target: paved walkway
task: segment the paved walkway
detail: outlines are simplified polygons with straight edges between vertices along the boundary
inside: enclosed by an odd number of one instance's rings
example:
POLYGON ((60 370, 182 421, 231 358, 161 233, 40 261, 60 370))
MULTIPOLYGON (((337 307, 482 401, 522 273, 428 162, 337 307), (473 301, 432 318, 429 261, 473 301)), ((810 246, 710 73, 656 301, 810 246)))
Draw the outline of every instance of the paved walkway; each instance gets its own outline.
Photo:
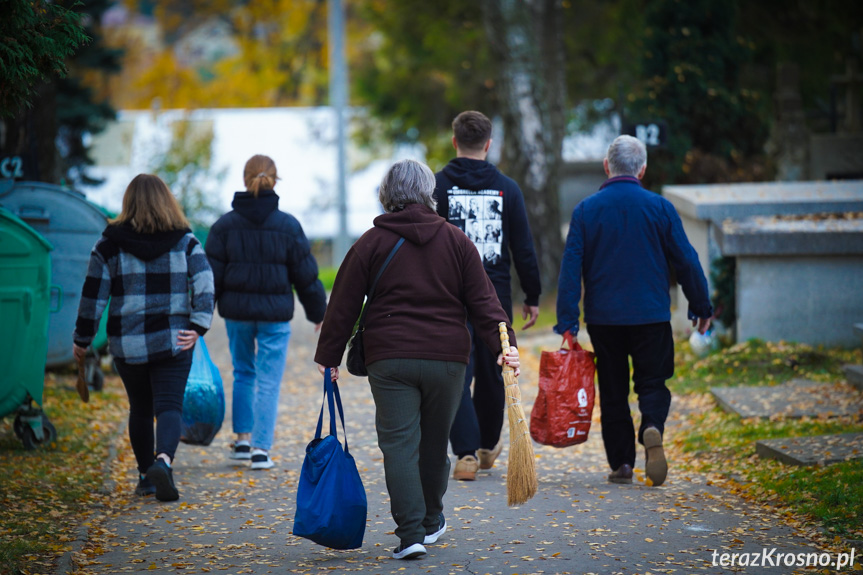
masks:
MULTIPOLYGON (((332 551, 291 535, 297 483, 306 443, 311 439, 322 396, 321 382, 312 361, 316 335, 303 317, 295 319, 279 411, 279 427, 273 452, 274 469, 254 472, 227 459, 228 446, 232 438, 229 412, 218 438, 208 447, 180 445, 174 472, 182 499, 168 504, 134 497, 134 463, 126 440, 119 450, 110 509, 90 532, 90 562, 74 573, 320 573, 324 572, 526 574, 732 573, 742 571, 712 565, 713 554, 731 552, 817 552, 817 548, 772 514, 716 487, 703 475, 683 473, 672 465, 667 483, 658 489, 637 482, 628 487, 606 483, 607 470, 597 422, 586 445, 561 450, 536 446, 540 489, 535 498, 519 508, 506 507, 505 478, 507 448, 496 466, 472 482, 451 481, 445 500, 445 512, 450 529, 423 559, 411 562, 391 560, 390 551, 396 544, 374 427, 374 407, 366 380, 344 375, 342 383, 350 444, 365 484, 369 506, 368 524, 363 548, 350 551, 332 551)), ((521 339, 525 368, 520 379, 527 411, 536 395, 536 344, 552 350, 558 341, 552 336, 521 339)), ((231 370, 224 325, 218 321, 206 339, 215 362, 220 365, 230 399, 231 370)), ((792 573, 792 569, 782 566, 766 570, 773 573, 792 573)), ((641 451, 635 467, 644 466, 641 451)))

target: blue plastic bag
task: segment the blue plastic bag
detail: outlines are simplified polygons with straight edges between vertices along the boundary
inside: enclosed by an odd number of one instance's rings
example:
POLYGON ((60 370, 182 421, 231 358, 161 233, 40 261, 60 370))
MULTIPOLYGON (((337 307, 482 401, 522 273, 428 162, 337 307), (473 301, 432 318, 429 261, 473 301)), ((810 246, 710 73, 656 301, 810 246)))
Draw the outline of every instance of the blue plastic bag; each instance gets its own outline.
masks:
POLYGON ((192 364, 185 390, 181 423, 181 441, 188 444, 209 445, 221 428, 225 412, 225 399, 222 379, 218 368, 211 359, 203 338, 199 338, 194 348, 192 364))
POLYGON ((294 535, 309 539, 321 545, 335 549, 352 549, 361 547, 366 523, 367 503, 365 491, 353 457, 349 453, 346 435, 344 451, 337 437, 334 403, 338 406, 339 416, 345 431, 343 409, 337 385, 331 378, 331 370, 327 369, 324 378, 324 401, 329 405, 330 423, 330 435, 321 439, 324 405, 322 406, 317 425, 315 439, 308 444, 299 482, 293 530, 294 535))

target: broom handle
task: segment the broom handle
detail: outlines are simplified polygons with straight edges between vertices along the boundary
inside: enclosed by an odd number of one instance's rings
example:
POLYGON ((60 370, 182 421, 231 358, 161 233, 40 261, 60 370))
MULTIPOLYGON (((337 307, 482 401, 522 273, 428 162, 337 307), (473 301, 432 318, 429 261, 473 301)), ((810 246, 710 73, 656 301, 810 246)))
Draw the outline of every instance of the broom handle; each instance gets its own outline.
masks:
MULTIPOLYGON (((502 346, 502 352, 505 356, 508 353, 510 346, 508 333, 507 326, 505 322, 499 322, 499 334, 502 346)), ((515 371, 511 367, 507 365, 505 361, 503 363, 503 372, 508 372, 515 371)))

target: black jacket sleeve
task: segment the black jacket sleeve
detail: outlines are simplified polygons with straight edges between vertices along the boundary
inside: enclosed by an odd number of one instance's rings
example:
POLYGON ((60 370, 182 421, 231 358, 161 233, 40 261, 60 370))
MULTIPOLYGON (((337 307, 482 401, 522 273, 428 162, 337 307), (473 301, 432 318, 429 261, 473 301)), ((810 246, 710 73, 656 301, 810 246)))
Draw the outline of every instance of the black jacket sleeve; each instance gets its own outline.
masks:
POLYGON ((315 259, 311 252, 310 245, 298 221, 296 223, 295 238, 289 254, 289 275, 298 297, 305 310, 307 319, 311 322, 316 324, 322 322, 326 311, 326 293, 322 283, 318 278, 318 267, 315 259))
POLYGON ((506 208, 509 221, 509 248, 522 290, 526 294, 525 303, 534 306, 538 305, 541 292, 541 283, 537 257, 528 220, 524 199, 520 189, 516 188, 509 193, 509 204, 506 208))

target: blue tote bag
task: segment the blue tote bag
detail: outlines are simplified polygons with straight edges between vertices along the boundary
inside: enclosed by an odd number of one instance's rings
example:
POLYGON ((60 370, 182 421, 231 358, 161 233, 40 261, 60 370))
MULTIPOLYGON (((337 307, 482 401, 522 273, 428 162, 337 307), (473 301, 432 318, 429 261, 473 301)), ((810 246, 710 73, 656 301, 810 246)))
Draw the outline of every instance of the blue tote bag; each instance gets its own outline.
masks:
POLYGON ((181 441, 188 444, 209 445, 220 429, 224 418, 225 408, 225 399, 222 379, 218 368, 211 359, 203 338, 199 338, 194 348, 192 364, 185 389, 181 422, 181 441))
POLYGON ((327 369, 324 376, 324 402, 328 405, 330 418, 330 434, 322 438, 324 403, 321 409, 314 439, 308 444, 301 472, 297 495, 297 506, 294 521, 293 534, 333 549, 352 549, 361 547, 365 529, 367 513, 367 502, 364 487, 355 462, 348 449, 342 404, 337 384, 331 377, 331 370, 327 369), (337 436, 334 402, 337 406, 345 436, 345 445, 343 450, 337 436))

